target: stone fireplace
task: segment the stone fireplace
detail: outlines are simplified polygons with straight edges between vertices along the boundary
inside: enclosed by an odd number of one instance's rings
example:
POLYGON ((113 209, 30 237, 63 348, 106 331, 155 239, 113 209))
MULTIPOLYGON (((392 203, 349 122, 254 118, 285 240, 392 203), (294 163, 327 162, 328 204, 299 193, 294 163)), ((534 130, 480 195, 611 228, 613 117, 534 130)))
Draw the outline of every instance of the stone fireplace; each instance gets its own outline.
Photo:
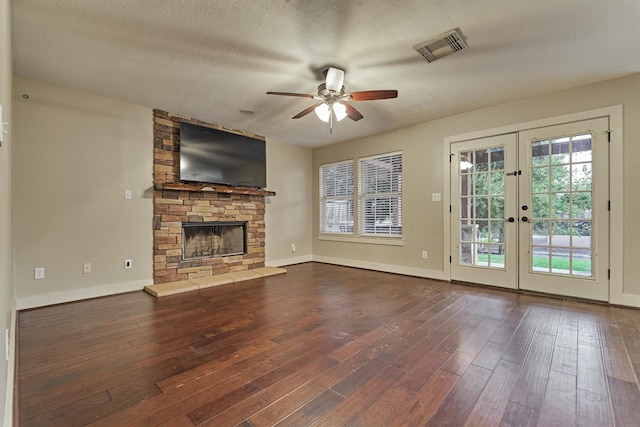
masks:
POLYGON ((154 109, 154 210, 153 233, 154 257, 153 263, 154 283, 166 283, 264 267, 265 257, 265 197, 276 194, 266 190, 201 183, 181 183, 179 177, 179 129, 182 121, 259 138, 263 137, 248 133, 236 131, 185 117, 154 109), (236 241, 240 237, 244 238, 242 242, 236 241), (228 230, 216 228, 222 226, 228 230))

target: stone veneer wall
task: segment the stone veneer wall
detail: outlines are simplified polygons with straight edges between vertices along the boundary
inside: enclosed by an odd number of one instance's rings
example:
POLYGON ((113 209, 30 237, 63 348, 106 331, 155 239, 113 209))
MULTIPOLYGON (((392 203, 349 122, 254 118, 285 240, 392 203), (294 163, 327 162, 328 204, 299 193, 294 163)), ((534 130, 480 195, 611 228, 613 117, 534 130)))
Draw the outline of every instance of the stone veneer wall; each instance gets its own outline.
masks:
POLYGON ((165 184, 180 184, 179 175, 179 134, 180 122, 186 122, 264 139, 259 136, 226 128, 158 110, 154 110, 154 148, 153 177, 155 186, 153 202, 154 210, 153 232, 154 258, 153 262, 154 283, 161 283, 191 279, 242 270, 264 267, 265 257, 265 210, 264 195, 258 195, 234 193, 232 187, 224 187, 232 192, 200 191, 189 191, 181 189, 156 189, 165 184), (241 255, 182 261, 182 222, 208 222, 210 221, 247 221, 247 254, 241 255))

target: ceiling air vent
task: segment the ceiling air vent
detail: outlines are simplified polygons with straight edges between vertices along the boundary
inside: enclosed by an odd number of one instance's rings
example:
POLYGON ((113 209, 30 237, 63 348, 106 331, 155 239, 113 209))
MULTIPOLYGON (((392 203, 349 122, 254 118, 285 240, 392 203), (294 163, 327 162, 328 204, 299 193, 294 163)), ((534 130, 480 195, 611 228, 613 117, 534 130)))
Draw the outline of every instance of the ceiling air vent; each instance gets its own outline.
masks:
POLYGON ((459 29, 458 28, 442 34, 434 39, 419 44, 412 47, 428 62, 433 62, 436 60, 468 47, 459 29))

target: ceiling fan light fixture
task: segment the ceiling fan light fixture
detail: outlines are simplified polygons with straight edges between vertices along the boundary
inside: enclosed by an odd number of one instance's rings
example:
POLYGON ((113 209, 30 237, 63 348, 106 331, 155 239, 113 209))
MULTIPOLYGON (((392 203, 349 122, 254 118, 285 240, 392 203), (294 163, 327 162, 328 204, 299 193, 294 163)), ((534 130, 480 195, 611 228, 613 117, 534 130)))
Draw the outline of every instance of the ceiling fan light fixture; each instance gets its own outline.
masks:
POLYGON ((332 129, 334 116, 337 121, 340 121, 347 117, 354 121, 360 121, 364 116, 347 101, 368 101, 398 98, 398 90, 372 90, 352 92, 345 92, 344 81, 344 70, 342 70, 331 67, 325 71, 325 82, 319 85, 317 95, 291 92, 267 92, 268 95, 292 96, 297 97, 310 98, 318 102, 306 108, 291 118, 298 119, 307 115, 314 111, 319 119, 326 123, 330 123, 330 132, 332 129))
POLYGON ((344 70, 329 67, 326 73, 326 90, 334 92, 340 92, 343 86, 344 80, 344 70))
POLYGON ((329 106, 327 103, 323 103, 319 105, 314 109, 314 110, 319 119, 325 122, 329 122, 331 111, 329 106))
POLYGON ((336 115, 336 119, 339 121, 343 120, 347 115, 346 106, 343 104, 339 102, 335 102, 332 107, 333 111, 336 115))

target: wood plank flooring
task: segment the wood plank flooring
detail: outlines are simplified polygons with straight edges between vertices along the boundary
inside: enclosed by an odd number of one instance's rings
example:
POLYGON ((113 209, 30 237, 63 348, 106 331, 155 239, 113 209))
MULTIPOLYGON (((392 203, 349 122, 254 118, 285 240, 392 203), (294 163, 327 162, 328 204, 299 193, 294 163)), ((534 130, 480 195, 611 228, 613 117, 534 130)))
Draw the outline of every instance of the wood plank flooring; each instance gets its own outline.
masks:
POLYGON ((516 293, 315 263, 290 266, 287 274, 157 299, 143 291, 19 312, 18 327, 18 419, 21 426, 352 426, 640 426, 640 311, 516 293))

